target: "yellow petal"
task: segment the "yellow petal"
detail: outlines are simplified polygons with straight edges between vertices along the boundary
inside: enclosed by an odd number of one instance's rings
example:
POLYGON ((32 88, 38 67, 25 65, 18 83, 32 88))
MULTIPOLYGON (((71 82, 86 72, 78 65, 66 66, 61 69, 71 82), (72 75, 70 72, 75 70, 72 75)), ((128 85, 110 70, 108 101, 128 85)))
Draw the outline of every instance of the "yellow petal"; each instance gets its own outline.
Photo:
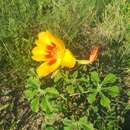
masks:
POLYGON ((52 42, 56 45, 57 49, 61 54, 62 56, 64 53, 65 49, 64 42, 60 39, 52 34, 53 33, 48 32, 48 34, 52 42))
POLYGON ((45 59, 44 54, 45 54, 43 49, 39 47, 34 47, 32 50, 32 55, 33 53, 32 59, 36 61, 45 61, 45 59))
POLYGON ((73 68, 74 67, 76 63, 76 59, 73 55, 70 50, 66 49, 65 52, 64 56, 62 60, 62 67, 73 68))
POLYGON ((51 43, 51 38, 50 40, 49 33, 47 32, 40 32, 38 35, 38 39, 36 41, 37 46, 44 48, 51 43))
POLYGON ((62 56, 64 53, 65 49, 64 42, 62 40, 55 36, 51 33, 47 31, 48 32, 40 32, 38 35, 38 40, 36 40, 37 47, 38 45, 41 49, 42 47, 44 51, 45 50, 47 46, 52 44, 53 43, 56 45, 57 51, 59 57, 63 57, 62 56))
POLYGON ((46 62, 40 65, 37 69, 37 73, 40 78, 44 77, 55 71, 60 65, 61 63, 61 59, 57 59, 56 63, 55 63, 51 65, 50 65, 46 62))

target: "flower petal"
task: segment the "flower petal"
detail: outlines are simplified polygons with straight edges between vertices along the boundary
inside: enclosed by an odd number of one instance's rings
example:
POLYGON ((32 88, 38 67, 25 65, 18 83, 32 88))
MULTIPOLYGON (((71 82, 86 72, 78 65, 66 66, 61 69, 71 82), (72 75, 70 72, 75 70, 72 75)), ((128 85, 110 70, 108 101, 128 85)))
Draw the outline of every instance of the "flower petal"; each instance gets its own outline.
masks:
POLYGON ((66 49, 65 48, 65 52, 62 62, 62 67, 73 68, 74 67, 76 63, 76 59, 73 55, 70 50, 66 49))
POLYGON ((36 61, 45 61, 44 53, 45 55, 45 53, 43 49, 39 47, 34 47, 32 50, 32 55, 33 53, 32 59, 36 61))
POLYGON ((62 56, 64 53, 65 49, 64 42, 62 40, 55 36, 51 33, 47 31, 48 32, 40 32, 38 35, 38 40, 36 40, 36 42, 37 46, 38 46, 42 48, 44 49, 42 50, 49 49, 52 47, 54 46, 52 45, 56 45, 56 47, 58 51, 57 52, 59 57, 63 57, 62 56))
POLYGON ((44 77, 55 71, 60 65, 61 63, 61 59, 57 59, 57 61, 53 64, 51 64, 51 65, 46 62, 40 65, 37 69, 37 73, 40 78, 44 77))
POLYGON ((36 44, 42 47, 43 45, 43 47, 51 43, 51 38, 50 40, 49 33, 47 32, 40 32, 38 35, 38 40, 36 44))
POLYGON ((97 58, 99 50, 99 48, 97 47, 94 48, 93 47, 90 53, 89 59, 90 63, 94 62, 97 58))
POLYGON ((56 45, 57 49, 61 54, 62 56, 65 50, 64 42, 60 39, 49 32, 48 33, 48 34, 53 44, 54 43, 56 45))

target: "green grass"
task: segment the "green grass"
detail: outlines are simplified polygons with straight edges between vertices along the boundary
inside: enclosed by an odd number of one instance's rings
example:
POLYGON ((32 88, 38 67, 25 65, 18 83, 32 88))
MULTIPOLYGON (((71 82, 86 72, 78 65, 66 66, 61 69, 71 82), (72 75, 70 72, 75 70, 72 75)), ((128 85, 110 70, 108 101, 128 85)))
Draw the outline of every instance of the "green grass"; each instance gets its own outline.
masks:
MULTIPOLYGON (((38 130, 41 124, 42 116, 38 113, 39 114, 32 113, 30 109, 27 101, 24 96, 23 92, 25 88, 25 83, 31 68, 35 68, 37 65, 31 58, 31 50, 34 46, 34 41, 38 33, 38 32, 47 30, 52 32, 64 40, 65 46, 71 49, 75 55, 79 58, 83 58, 89 53, 89 49, 95 46, 100 46, 100 54, 97 62, 92 65, 89 70, 85 67, 79 67, 79 72, 84 74, 93 70, 96 70, 103 78, 107 73, 111 72, 117 75, 120 79, 120 84, 124 89, 124 95, 129 87, 129 86, 130 56, 130 5, 129 1, 121 0, 70 0, 9 0, 0 0, 0 68, 0 129, 5 130, 25 129, 30 128, 30 130, 38 130), (37 126, 34 125, 37 123, 37 126)), ((104 126, 104 130, 113 130, 104 126)), ((117 130, 116 125, 114 130, 117 130)), ((123 97, 122 100, 126 100, 123 97)))

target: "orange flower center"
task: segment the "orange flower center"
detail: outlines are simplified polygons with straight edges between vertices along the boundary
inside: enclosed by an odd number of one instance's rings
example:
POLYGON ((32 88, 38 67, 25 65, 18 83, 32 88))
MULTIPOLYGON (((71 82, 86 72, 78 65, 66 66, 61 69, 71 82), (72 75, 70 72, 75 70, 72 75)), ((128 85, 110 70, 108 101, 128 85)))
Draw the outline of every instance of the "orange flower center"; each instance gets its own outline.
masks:
POLYGON ((57 56, 57 49, 55 43, 52 42, 50 45, 47 45, 46 50, 47 48, 45 57, 48 62, 49 65, 51 65, 55 63, 57 59, 56 56, 57 58, 56 54, 57 56))

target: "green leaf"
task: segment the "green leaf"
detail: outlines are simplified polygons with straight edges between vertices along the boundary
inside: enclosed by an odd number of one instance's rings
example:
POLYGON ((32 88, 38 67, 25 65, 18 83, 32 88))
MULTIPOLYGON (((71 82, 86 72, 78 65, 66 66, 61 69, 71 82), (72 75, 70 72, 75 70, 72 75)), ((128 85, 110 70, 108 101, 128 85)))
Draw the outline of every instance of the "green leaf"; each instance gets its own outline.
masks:
POLYGON ((106 76, 102 82, 103 85, 110 83, 114 83, 117 79, 117 77, 113 74, 111 73, 107 75, 106 76))
POLYGON ((43 124, 42 122, 41 129, 42 130, 56 130, 52 127, 54 126, 51 126, 51 125, 44 122, 43 124))
POLYGON ((102 94, 100 102, 102 106, 106 107, 110 107, 110 101, 108 97, 107 97, 103 94, 102 94))
POLYGON ((66 90, 69 94, 73 94, 74 92, 74 87, 72 85, 68 85, 66 89, 66 90))
POLYGON ((130 24, 128 24, 127 28, 130 30, 130 24))
POLYGON ((130 104, 128 103, 125 108, 126 112, 128 110, 130 110, 130 104))
POLYGON ((91 79, 94 84, 94 85, 98 85, 100 81, 100 79, 98 73, 96 71, 92 71, 94 72, 91 72, 91 79))
POLYGON ((25 87, 28 88, 35 89, 40 88, 41 83, 40 83, 39 79, 38 79, 35 77, 29 77, 29 79, 28 79, 25 87))
POLYGON ((91 104, 95 101, 96 97, 96 93, 91 93, 93 94, 89 94, 89 96, 87 98, 88 102, 91 104))
POLYGON ((28 89, 24 91, 25 96, 30 100, 37 94, 37 90, 32 90, 28 89))
POLYGON ((78 71, 75 71, 73 74, 73 79, 76 79, 78 76, 78 71))
POLYGON ((35 98, 31 101, 31 108, 33 112, 38 112, 39 108, 39 98, 37 97, 35 98))
POLYGON ((64 122, 63 120, 64 125, 68 126, 69 125, 73 122, 72 120, 65 118, 64 117, 64 122))
POLYGON ((53 127, 49 126, 44 129, 46 130, 55 130, 53 127))
POLYGON ((82 129, 83 128, 86 130, 94 130, 93 124, 88 121, 86 117, 82 117, 81 119, 80 117, 79 123, 82 129))
POLYGON ((57 82, 61 79, 62 79, 63 76, 61 71, 58 70, 54 72, 51 77, 54 78, 54 82, 56 83, 57 82))
POLYGON ((43 111, 47 113, 51 113, 53 111, 52 108, 52 107, 47 96, 45 96, 47 97, 43 96, 41 102, 41 107, 42 111, 43 111))
POLYGON ((73 130, 73 127, 64 127, 64 130, 73 130))
POLYGON ((93 106, 93 111, 96 113, 98 113, 98 111, 100 108, 99 109, 96 105, 94 108, 93 106))
POLYGON ((89 122, 85 123, 83 125, 85 129, 86 130, 94 130, 93 124, 89 122))
POLYGON ((113 86, 111 87, 110 87, 107 89, 109 94, 113 97, 115 97, 119 95, 120 91, 118 86, 113 86))
POLYGON ((76 129, 77 126, 75 121, 73 120, 72 120, 65 118, 63 122, 65 127, 64 126, 64 130, 71 130, 76 129))
POLYGON ((78 88, 81 94, 82 92, 83 94, 84 90, 82 86, 78 86, 78 88))
POLYGON ((130 90, 128 90, 127 95, 130 96, 130 90))
POLYGON ((94 128, 92 123, 89 122, 83 125, 85 125, 85 130, 94 130, 94 128))
POLYGON ((48 88, 46 88, 45 91, 47 93, 55 95, 59 95, 59 93, 56 88, 52 87, 48 88))

